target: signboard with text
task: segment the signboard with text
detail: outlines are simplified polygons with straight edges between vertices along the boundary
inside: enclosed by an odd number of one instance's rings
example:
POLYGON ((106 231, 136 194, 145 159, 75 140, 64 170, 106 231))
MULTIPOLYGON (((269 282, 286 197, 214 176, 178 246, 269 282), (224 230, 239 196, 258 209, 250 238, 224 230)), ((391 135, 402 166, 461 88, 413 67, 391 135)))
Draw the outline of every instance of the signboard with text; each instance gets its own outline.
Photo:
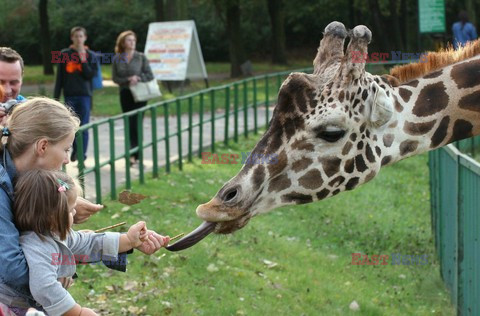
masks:
POLYGON ((443 33, 446 31, 445 20, 445 0, 418 0, 419 20, 419 33, 443 33))
POLYGON ((187 21, 160 22, 150 23, 149 26, 145 50, 145 54, 150 63, 153 73, 157 80, 167 81, 182 81, 186 79, 196 79, 207 78, 207 74, 195 25, 192 19, 187 21))

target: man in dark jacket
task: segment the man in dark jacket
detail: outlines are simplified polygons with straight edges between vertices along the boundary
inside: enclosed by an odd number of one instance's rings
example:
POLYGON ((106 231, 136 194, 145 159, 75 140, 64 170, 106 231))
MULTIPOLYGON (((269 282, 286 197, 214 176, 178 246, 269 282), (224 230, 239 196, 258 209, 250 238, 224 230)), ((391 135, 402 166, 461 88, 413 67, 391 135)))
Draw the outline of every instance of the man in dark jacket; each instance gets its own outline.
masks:
MULTIPOLYGON (((92 99, 92 80, 98 70, 98 66, 95 61, 94 52, 90 50, 84 45, 87 38, 86 30, 82 27, 73 27, 70 33, 72 44, 69 48, 63 49, 60 54, 56 59, 58 62, 58 68, 54 91, 54 98, 58 99, 60 98, 62 87, 66 105, 71 106, 80 119, 82 125, 86 124, 89 122, 92 99)), ((86 158, 86 152, 88 145, 88 131, 83 131, 83 148, 84 158, 86 158)), ((74 141, 71 159, 73 161, 77 160, 76 145, 76 140, 74 141)))

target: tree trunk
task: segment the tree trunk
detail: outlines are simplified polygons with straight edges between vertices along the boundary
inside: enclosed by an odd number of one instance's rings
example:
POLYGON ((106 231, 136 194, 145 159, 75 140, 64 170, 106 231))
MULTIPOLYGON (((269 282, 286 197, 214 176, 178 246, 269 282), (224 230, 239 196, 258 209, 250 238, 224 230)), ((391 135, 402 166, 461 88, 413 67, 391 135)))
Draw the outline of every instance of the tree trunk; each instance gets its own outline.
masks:
POLYGON ((54 74, 53 67, 51 60, 51 48, 49 26, 48 12, 47 10, 48 0, 40 0, 39 4, 40 24, 40 38, 42 39, 41 44, 42 57, 43 67, 43 74, 48 75, 54 74))
POLYGON ((390 34, 389 32, 384 32, 386 24, 382 23, 382 16, 381 14, 379 5, 378 0, 368 0, 369 6, 371 10, 373 16, 374 28, 375 26, 374 34, 379 37, 382 51, 389 50, 392 48, 390 44, 389 38, 390 34), (375 30, 379 30, 376 33, 375 30))
POLYGON ((391 0, 389 1, 390 7, 390 13, 391 23, 393 30, 394 39, 395 47, 392 48, 395 50, 403 50, 404 48, 402 44, 402 40, 399 17, 397 9, 397 0, 391 0))
POLYGON ((166 15, 165 17, 167 21, 173 21, 177 20, 177 10, 176 1, 174 0, 166 0, 166 15))
POLYGON ((286 52, 285 47, 285 18, 284 5, 282 0, 267 0, 267 4, 270 17, 272 34, 271 52, 272 60, 272 64, 287 64, 286 52))
POLYGON ((473 0, 465 0, 465 8, 468 13, 468 16, 471 23, 476 26, 476 17, 475 8, 475 4, 473 0))
POLYGON ((164 4, 163 0, 155 0, 155 10, 156 20, 157 22, 161 22, 165 21, 165 13, 164 4))
POLYGON ((245 59, 244 49, 242 41, 241 27, 240 18, 240 8, 238 0, 227 0, 226 3, 226 22, 227 36, 229 40, 229 51, 231 66, 231 72, 230 74, 231 78, 238 77, 242 75, 241 66, 245 59))

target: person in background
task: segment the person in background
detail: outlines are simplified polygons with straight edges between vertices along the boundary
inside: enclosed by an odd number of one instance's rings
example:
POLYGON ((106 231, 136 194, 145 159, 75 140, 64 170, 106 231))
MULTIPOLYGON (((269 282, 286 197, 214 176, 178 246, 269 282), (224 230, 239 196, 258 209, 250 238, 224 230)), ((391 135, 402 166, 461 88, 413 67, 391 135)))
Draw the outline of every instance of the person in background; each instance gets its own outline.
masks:
MULTIPOLYGON (((64 62, 58 63, 54 92, 54 98, 59 100, 63 88, 64 99, 67 105, 71 106, 80 119, 82 125, 89 123, 93 91, 92 82, 93 78, 97 75, 98 65, 95 61, 94 52, 90 50, 85 45, 87 38, 87 33, 84 27, 75 26, 71 29, 70 36, 72 43, 70 47, 62 50, 61 55, 64 62)), ((83 131, 83 149, 84 159, 86 159, 86 153, 88 146, 88 130, 83 131)), ((73 147, 71 158, 72 162, 77 160, 77 147, 75 141, 73 147)))
POLYGON ((470 21, 469 23, 468 15, 466 11, 461 11, 458 16, 459 21, 454 23, 452 27, 453 37, 453 44, 455 49, 464 46, 467 42, 477 40, 477 32, 475 27, 470 21))
MULTIPOLYGON (((24 63, 22 58, 16 51, 9 47, 0 47, 0 87, 2 91, 0 99, 0 103, 5 103, 11 99, 21 102, 26 99, 20 95, 24 69, 24 63)), ((0 106, 0 124, 3 125, 6 119, 6 109, 0 106)))
MULTIPOLYGON (((119 58, 112 65, 112 80, 119 85, 120 93, 120 101, 123 113, 128 112, 145 106, 148 102, 135 102, 129 87, 137 84, 137 82, 145 82, 153 80, 154 77, 148 61, 145 55, 135 50, 136 46, 136 34, 132 31, 128 30, 121 33, 116 40, 115 53, 120 55, 125 54, 126 56, 126 62, 122 62, 125 58, 119 58)), ((130 149, 138 148, 138 132, 137 115, 129 117, 130 139, 130 149)), ((131 154, 130 161, 133 165, 138 159, 138 152, 131 154)))

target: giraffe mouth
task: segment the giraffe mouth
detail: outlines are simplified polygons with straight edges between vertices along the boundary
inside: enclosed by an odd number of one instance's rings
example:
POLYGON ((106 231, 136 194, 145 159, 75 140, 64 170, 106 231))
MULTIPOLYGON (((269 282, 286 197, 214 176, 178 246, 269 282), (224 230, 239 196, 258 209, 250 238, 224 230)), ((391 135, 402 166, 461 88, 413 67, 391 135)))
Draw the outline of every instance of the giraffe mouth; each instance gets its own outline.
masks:
POLYGON ((198 227, 193 231, 179 240, 175 243, 166 247, 167 250, 172 251, 178 251, 186 249, 194 245, 203 239, 208 235, 215 230, 217 223, 205 221, 198 227))
POLYGON ((230 234, 235 231, 240 229, 246 225, 251 217, 250 215, 246 214, 234 220, 219 222, 211 222, 205 221, 193 231, 179 240, 175 243, 166 247, 167 250, 172 251, 178 251, 183 250, 189 248, 193 246, 199 242, 211 233, 213 232, 217 234, 230 234))

